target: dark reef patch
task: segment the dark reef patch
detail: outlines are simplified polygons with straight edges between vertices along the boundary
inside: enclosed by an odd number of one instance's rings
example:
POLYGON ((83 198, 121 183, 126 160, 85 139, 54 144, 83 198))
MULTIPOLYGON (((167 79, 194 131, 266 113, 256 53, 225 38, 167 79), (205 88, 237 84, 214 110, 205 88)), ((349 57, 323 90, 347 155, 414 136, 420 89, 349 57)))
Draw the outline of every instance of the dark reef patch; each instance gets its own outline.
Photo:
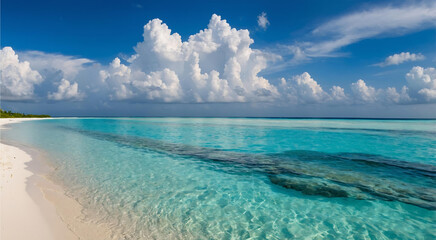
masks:
POLYGON ((108 133, 75 129, 63 127, 63 128, 101 140, 114 142, 123 146, 154 151, 161 153, 198 159, 207 162, 218 163, 224 170, 241 171, 255 171, 266 175, 272 184, 288 189, 295 190, 307 195, 314 195, 332 198, 336 197, 362 199, 380 199, 388 201, 397 201, 436 211, 436 166, 409 162, 393 159, 378 155, 358 153, 328 153, 313 151, 298 150, 275 154, 252 154, 226 151, 218 149, 171 143, 142 137, 119 135, 108 133))

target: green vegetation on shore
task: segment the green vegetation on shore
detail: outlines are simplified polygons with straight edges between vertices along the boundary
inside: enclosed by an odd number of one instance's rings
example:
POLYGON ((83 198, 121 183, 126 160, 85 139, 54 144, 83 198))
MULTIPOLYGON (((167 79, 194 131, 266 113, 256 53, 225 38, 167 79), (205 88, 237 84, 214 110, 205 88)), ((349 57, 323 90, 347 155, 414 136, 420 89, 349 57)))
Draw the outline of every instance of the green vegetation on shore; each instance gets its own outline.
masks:
POLYGON ((14 113, 10 111, 5 111, 1 109, 0 110, 0 118, 43 118, 52 117, 49 115, 38 115, 28 114, 18 113, 14 113))

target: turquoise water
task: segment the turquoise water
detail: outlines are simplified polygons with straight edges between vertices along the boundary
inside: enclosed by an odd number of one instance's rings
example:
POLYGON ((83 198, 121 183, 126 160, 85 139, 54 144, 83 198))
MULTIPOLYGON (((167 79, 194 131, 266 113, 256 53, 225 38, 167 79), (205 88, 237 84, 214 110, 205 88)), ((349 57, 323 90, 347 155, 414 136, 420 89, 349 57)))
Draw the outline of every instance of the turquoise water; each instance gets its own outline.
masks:
POLYGON ((66 186, 68 194, 76 198, 84 207, 89 221, 110 223, 114 231, 113 237, 117 239, 138 239, 142 238, 173 239, 435 239, 436 201, 436 120, 361 120, 186 118, 126 118, 86 119, 52 119, 19 123, 9 130, 2 131, 1 138, 44 150, 50 154, 49 162, 57 169, 49 176, 66 186))

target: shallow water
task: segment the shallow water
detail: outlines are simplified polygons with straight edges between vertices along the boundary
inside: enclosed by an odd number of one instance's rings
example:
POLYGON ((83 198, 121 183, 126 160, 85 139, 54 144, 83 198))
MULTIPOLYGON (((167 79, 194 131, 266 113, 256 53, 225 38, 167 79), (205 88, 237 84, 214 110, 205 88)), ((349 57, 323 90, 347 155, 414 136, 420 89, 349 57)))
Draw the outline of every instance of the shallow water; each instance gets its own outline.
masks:
POLYGON ((56 170, 51 177, 63 183, 68 188, 68 194, 77 198, 85 208, 89 219, 96 222, 110 222, 114 228, 114 238, 127 239, 149 238, 218 239, 303 239, 435 239, 434 227, 436 219, 436 120, 356 120, 177 118, 137 118, 89 119, 54 119, 19 123, 12 130, 2 131, 2 138, 12 140, 47 151, 56 170))

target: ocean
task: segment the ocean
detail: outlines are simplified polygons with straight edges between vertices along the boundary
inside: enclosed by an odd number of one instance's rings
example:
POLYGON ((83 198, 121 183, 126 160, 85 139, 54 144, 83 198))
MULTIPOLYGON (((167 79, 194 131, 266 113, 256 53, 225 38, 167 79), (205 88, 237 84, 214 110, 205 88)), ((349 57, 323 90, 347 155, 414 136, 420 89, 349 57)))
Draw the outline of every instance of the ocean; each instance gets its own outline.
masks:
POLYGON ((237 118, 57 118, 19 123, 7 130, 2 130, 2 139, 44 151, 48 157, 47 162, 55 169, 47 176, 64 187, 68 195, 76 199, 83 207, 86 221, 110 224, 115 239, 353 239, 435 239, 436 203, 436 120, 297 119, 237 118))

